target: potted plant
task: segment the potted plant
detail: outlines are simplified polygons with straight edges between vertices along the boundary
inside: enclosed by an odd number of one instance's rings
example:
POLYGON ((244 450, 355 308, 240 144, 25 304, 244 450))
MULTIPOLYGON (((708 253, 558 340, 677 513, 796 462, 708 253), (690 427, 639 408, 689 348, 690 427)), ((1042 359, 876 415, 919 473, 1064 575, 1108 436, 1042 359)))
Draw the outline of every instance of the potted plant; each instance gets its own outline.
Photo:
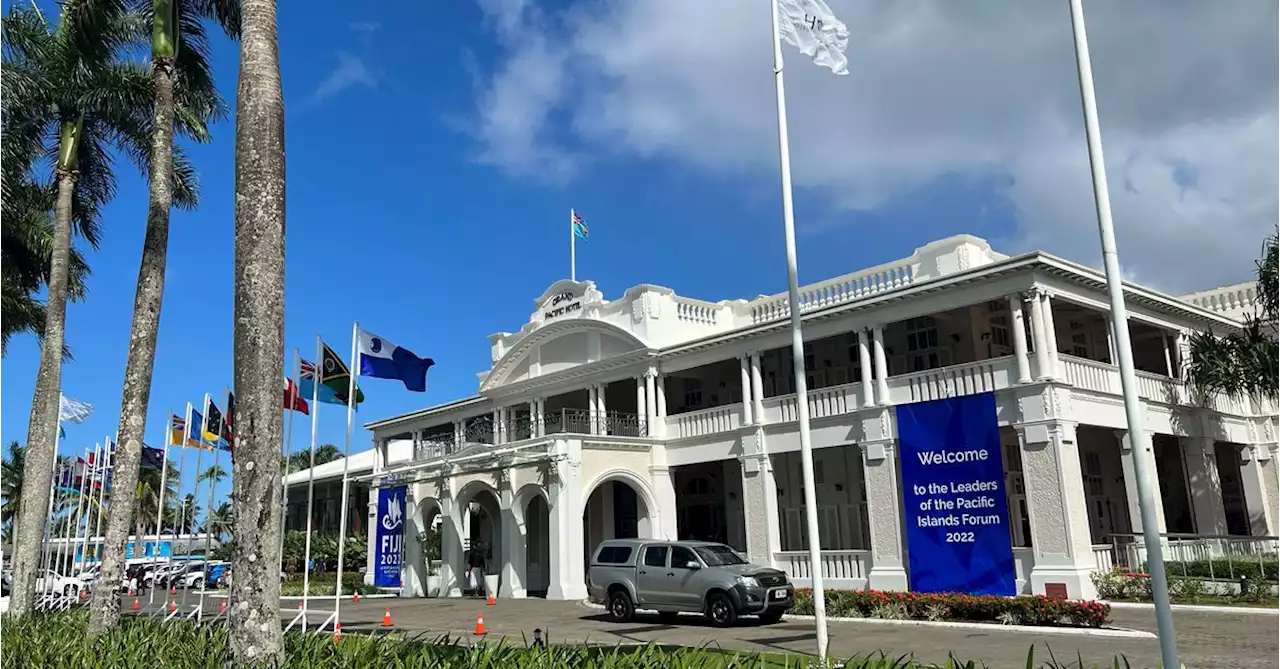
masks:
POLYGON ((427 573, 424 593, 426 597, 439 597, 443 586, 442 579, 439 573, 439 563, 441 556, 441 533, 433 527, 423 532, 417 537, 425 564, 427 573))

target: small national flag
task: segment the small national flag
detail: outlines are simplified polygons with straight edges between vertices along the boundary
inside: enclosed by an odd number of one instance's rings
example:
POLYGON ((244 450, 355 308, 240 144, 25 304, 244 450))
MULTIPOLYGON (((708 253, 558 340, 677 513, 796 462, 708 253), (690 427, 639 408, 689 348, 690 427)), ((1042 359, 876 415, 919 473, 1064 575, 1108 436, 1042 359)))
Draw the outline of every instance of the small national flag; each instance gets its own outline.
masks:
MULTIPOLYGON (((285 378, 284 382, 283 409, 301 412, 305 415, 309 415, 309 406, 305 399, 300 396, 299 389, 292 380, 285 378)), ((312 374, 314 374, 314 367, 309 363, 305 363, 312 368, 312 374)))
POLYGON ((815 64, 828 68, 837 75, 848 75, 846 51, 848 44, 849 33, 846 25, 835 16, 824 0, 776 0, 778 9, 778 28, 781 39, 794 46, 804 55, 812 57, 815 64))
POLYGON ((144 469, 160 469, 164 466, 165 460, 165 450, 161 448, 153 448, 144 444, 141 454, 141 460, 140 467, 144 469))
POLYGON ((315 365, 309 361, 302 359, 299 383, 299 392, 306 397, 313 397, 319 402, 324 403, 344 405, 344 401, 339 399, 334 391, 324 384, 316 384, 317 373, 315 365))
POLYGON ((589 238, 589 231, 583 218, 575 212, 572 212, 571 216, 572 220, 572 227, 574 235, 585 240, 589 238))
POLYGON ((221 440, 223 432, 223 416, 221 411, 216 405, 210 397, 206 397, 205 408, 205 415, 206 419, 203 428, 203 437, 211 445, 218 446, 221 440))
POLYGON ((76 424, 83 423, 94 410, 94 406, 88 403, 68 398, 64 395, 60 395, 60 402, 59 421, 65 423, 72 423, 76 424))
POLYGON ((223 442, 226 444, 224 450, 231 452, 234 447, 234 433, 233 426, 235 407, 234 392, 228 391, 227 398, 227 411, 223 421, 223 442))
POLYGON ((401 380, 409 391, 425 392, 427 371, 435 362, 429 358, 420 358, 412 352, 371 333, 360 331, 358 342, 358 366, 360 375, 377 378, 401 380))
POLYGON ((184 447, 201 447, 200 441, 194 439, 187 429, 186 419, 181 416, 174 415, 170 417, 169 441, 169 445, 184 447), (184 441, 184 433, 188 435, 184 441))
MULTIPOLYGON (((325 343, 323 349, 323 357, 320 374, 320 383, 329 388, 342 404, 347 404, 349 396, 349 386, 351 382, 351 373, 348 367, 336 353, 325 343)), ((365 398, 357 383, 356 388, 355 405, 363 402, 365 398)))

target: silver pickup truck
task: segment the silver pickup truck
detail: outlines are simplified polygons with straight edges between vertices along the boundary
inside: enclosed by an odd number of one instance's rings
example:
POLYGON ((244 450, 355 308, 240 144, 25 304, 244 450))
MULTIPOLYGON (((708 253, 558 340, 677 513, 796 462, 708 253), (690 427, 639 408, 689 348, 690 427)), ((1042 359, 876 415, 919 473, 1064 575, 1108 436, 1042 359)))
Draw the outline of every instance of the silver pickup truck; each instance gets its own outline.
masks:
POLYGON ((588 573, 588 590, 591 595, 604 601, 612 618, 620 622, 630 621, 636 609, 654 610, 671 620, 680 612, 702 612, 714 625, 725 627, 733 625, 740 615, 754 615, 767 624, 777 622, 794 604, 794 588, 782 571, 751 564, 730 547, 719 543, 684 541, 675 542, 639 539, 620 539, 603 541, 593 554, 588 573))

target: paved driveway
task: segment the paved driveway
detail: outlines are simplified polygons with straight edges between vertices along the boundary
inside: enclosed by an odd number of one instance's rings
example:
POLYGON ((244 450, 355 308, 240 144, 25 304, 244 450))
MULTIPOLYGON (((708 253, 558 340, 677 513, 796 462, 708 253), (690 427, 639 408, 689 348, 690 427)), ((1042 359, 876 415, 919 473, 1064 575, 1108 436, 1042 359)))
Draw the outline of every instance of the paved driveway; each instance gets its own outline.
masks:
MULTIPOLYGON (((395 628, 415 634, 460 636, 471 639, 477 613, 483 613, 489 640, 505 637, 516 643, 532 638, 533 629, 541 627, 551 640, 607 644, 652 642, 693 646, 708 644, 743 650, 813 654, 815 638, 811 621, 785 621, 768 627, 744 618, 745 625, 725 630, 708 627, 699 617, 682 617, 677 625, 661 623, 656 616, 639 615, 633 623, 619 624, 607 620, 601 611, 580 603, 537 600, 501 600, 494 607, 471 599, 363 599, 359 604, 343 601, 343 631, 375 630, 389 606, 395 628)), ((917 659, 943 664, 949 651, 961 659, 981 661, 992 667, 1023 666, 1029 646, 1037 646, 1037 657, 1047 658, 1046 643, 1060 661, 1073 664, 1078 652, 1087 665, 1095 663, 1110 667, 1113 655, 1125 654, 1134 667, 1154 667, 1160 660, 1157 640, 1020 632, 998 629, 982 630, 832 621, 829 626, 832 652, 840 656, 863 655, 883 650, 888 655, 914 654, 917 659)), ((1189 667, 1277 668, 1277 616, 1181 612, 1174 615, 1185 666, 1189 667)), ((1155 631, 1154 616, 1150 609, 1114 609, 1115 626, 1155 631)), ((291 618, 296 603, 285 601, 281 614, 291 618)))

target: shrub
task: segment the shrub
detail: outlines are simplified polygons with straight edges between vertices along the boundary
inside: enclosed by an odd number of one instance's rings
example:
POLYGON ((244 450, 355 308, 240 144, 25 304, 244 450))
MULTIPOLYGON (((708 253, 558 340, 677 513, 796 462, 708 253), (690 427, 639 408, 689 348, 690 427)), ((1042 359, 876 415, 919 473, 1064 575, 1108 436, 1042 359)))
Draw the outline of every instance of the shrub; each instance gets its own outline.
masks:
MULTIPOLYGON (((1094 601, 1077 601, 1039 596, 1008 597, 991 595, 971 595, 955 593, 928 593, 832 590, 825 593, 826 612, 833 617, 896 618, 914 620, 940 620, 998 623, 1014 618, 1026 625, 1100 627, 1110 621, 1110 605, 1094 601)), ((801 615, 813 615, 812 589, 801 589, 796 591, 796 603, 793 613, 801 615)))
MULTIPOLYGON (((309 581, 309 596, 325 596, 332 597, 336 586, 336 574, 330 574, 319 576, 313 574, 309 581)), ((376 588, 365 584, 361 574, 344 573, 342 594, 351 595, 358 591, 361 595, 382 592, 376 588)), ((304 579, 300 576, 281 584, 281 596, 302 596, 304 579)))
MULTIPOLYGON (((1277 582, 1277 577, 1280 572, 1280 561, 1274 555, 1260 559, 1247 557, 1219 558, 1185 561, 1165 561, 1166 573, 1171 577, 1192 577, 1237 582, 1242 576, 1251 580, 1277 582)), ((1144 563, 1143 570, 1148 567, 1144 563)))

